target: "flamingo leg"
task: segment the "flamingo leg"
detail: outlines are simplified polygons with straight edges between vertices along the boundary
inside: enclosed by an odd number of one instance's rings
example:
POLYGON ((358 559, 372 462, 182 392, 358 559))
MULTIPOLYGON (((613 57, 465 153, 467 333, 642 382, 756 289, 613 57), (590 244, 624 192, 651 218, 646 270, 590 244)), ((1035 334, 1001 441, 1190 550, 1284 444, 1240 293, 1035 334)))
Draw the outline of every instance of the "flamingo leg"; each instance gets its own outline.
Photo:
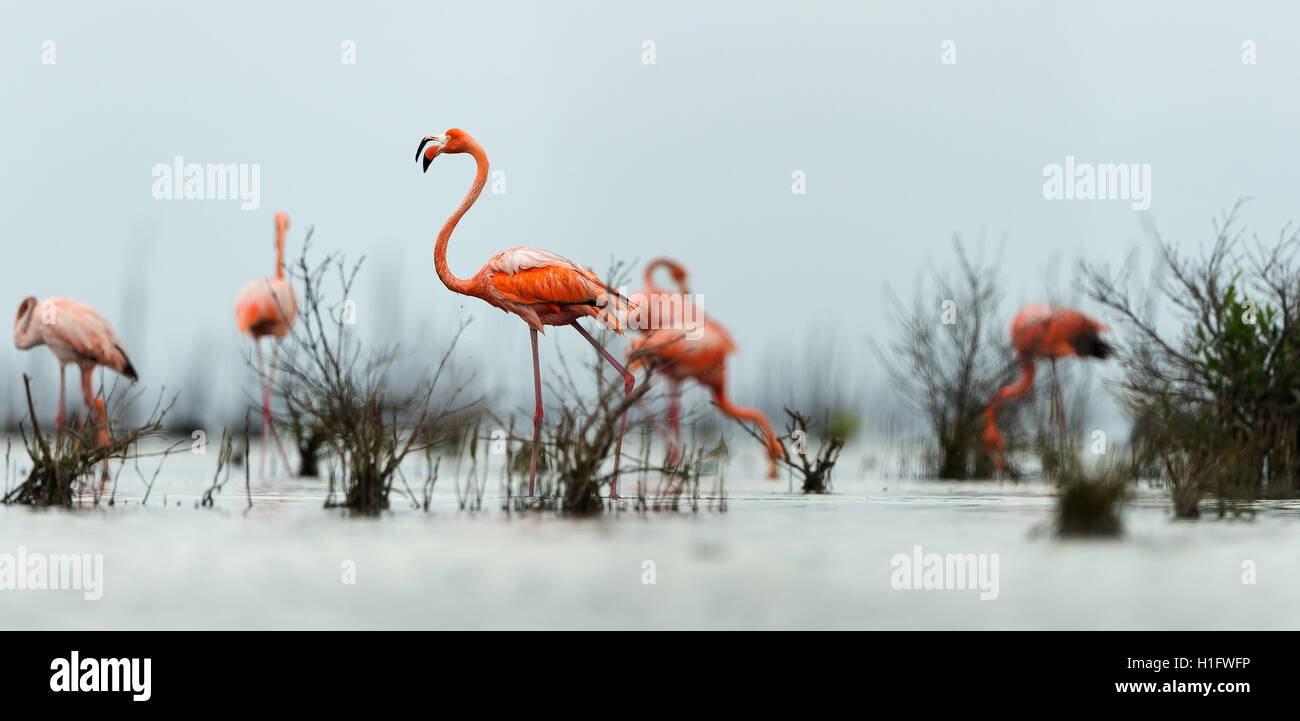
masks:
POLYGON ((676 379, 670 380, 668 418, 668 432, 672 435, 669 444, 669 464, 676 464, 680 458, 682 450, 681 445, 680 419, 681 415, 681 382, 676 379))
POLYGON ((532 356, 535 384, 535 410, 533 418, 534 430, 534 435, 531 454, 530 469, 529 495, 531 499, 535 494, 535 482, 538 453, 543 416, 542 391, 538 347, 538 330, 530 328, 532 356))
POLYGON ((1063 401, 1057 368, 1056 359, 1052 359, 1052 380, 1051 387, 1053 412, 1050 420, 1054 420, 1057 432, 1058 448, 1058 463, 1061 469, 1065 469, 1066 453, 1066 432, 1063 401))
POLYGON ((269 425, 270 432, 286 474, 290 474, 290 467, 277 429, 272 418, 270 406, 271 395, 273 391, 274 377, 277 367, 280 342, 278 339, 273 346, 264 396, 264 422, 269 425))
MULTIPOLYGON (((674 438, 668 424, 666 423, 659 423, 654 412, 649 409, 641 400, 638 400, 636 405, 640 409, 644 416, 660 434, 665 448, 668 455, 665 460, 665 464, 671 466, 675 461, 673 447, 674 449, 674 438)), ((673 493, 673 483, 670 475, 668 482, 667 493, 673 493)))
POLYGON ((1067 446, 1068 442, 1067 418, 1063 400, 1063 391, 1058 379, 1056 387, 1058 414, 1058 423, 1062 453, 1062 459, 1064 460, 1068 450, 1067 446))
POLYGON ((93 386, 90 371, 90 366, 84 364, 80 365, 81 383, 81 388, 83 396, 83 402, 88 413, 93 412, 93 386))
POLYGON ((1056 367, 1055 358, 1049 361, 1052 371, 1052 381, 1049 385, 1049 425, 1053 426, 1053 431, 1056 421, 1056 396, 1055 392, 1056 372, 1056 367))
POLYGON ((636 404, 646 420, 650 422, 655 429, 661 434, 665 448, 671 448, 672 444, 672 437, 667 426, 658 422, 656 414, 646 404, 643 399, 639 399, 636 404))
POLYGON ((268 449, 270 420, 269 401, 269 387, 266 382, 266 377, 260 339, 255 338, 254 342, 258 365, 258 376, 263 402, 263 420, 261 458, 259 473, 259 480, 265 480, 266 458, 268 449))
MULTIPOLYGON (((637 407, 641 412, 644 418, 651 423, 657 428, 659 428, 655 413, 640 399, 636 404, 637 407)), ((663 440, 667 441, 668 439, 667 435, 665 435, 663 440)))
MULTIPOLYGON (((635 376, 621 364, 575 320, 570 323, 623 377, 625 388, 625 401, 631 396, 635 383, 635 376)), ((613 473, 611 483, 610 499, 618 499, 617 490, 618 468, 621 454, 621 445, 627 417, 627 408, 625 407, 622 414, 616 444, 613 473)))
MULTIPOLYGON (((81 364, 80 369, 83 400, 92 424, 92 431, 95 436, 97 446, 107 445, 107 433, 106 414, 96 403, 93 386, 93 373, 95 366, 91 364, 81 364)), ((105 457, 102 462, 101 481, 106 481, 110 478, 108 457, 105 457)))
POLYGON ((65 390, 66 364, 60 362, 60 377, 59 398, 58 407, 56 415, 56 458, 59 446, 66 424, 66 401, 65 390))

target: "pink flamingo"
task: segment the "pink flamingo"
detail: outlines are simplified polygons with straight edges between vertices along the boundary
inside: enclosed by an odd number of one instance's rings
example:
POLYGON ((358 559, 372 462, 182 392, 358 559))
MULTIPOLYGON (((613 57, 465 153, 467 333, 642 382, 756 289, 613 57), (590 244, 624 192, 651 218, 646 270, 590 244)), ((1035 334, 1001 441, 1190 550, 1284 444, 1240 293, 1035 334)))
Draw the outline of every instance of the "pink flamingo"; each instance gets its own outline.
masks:
POLYGON ((636 368, 645 364, 645 357, 652 357, 660 364, 656 371, 668 380, 669 404, 667 420, 668 463, 675 463, 681 455, 680 415, 681 411, 681 384, 687 380, 693 380, 708 389, 723 413, 740 421, 752 421, 758 426, 764 439, 769 462, 768 479, 777 478, 777 459, 784 457, 784 451, 767 418, 758 410, 734 405, 726 391, 726 357, 738 349, 726 329, 693 305, 687 283, 687 271, 679 263, 660 257, 647 265, 644 278, 646 289, 631 295, 642 307, 636 326, 642 330, 629 346, 629 367, 636 368), (654 284, 654 272, 661 267, 667 268, 678 287, 678 292, 667 291, 654 284), (656 328, 648 314, 651 308, 657 308, 659 315, 656 328))
MULTIPOLYGON (((460 279, 450 272, 446 257, 449 239, 458 222, 478 198, 488 178, 489 164, 485 152, 476 140, 463 130, 452 128, 443 135, 428 135, 420 142, 416 157, 417 162, 423 155, 423 168, 426 173, 432 161, 441 154, 470 154, 476 160, 477 172, 474 182, 460 205, 442 226, 435 247, 435 269, 443 284, 454 292, 478 298, 504 311, 519 316, 530 328, 535 390, 534 437, 530 466, 529 498, 534 496, 537 457, 543 413, 537 334, 547 326, 571 325, 624 377, 625 401, 632 393, 636 378, 578 323, 577 319, 590 316, 621 336, 622 325, 607 306, 613 302, 616 310, 628 301, 599 279, 595 273, 551 251, 527 247, 515 247, 497 253, 472 278, 460 279)), ((625 407, 620 423, 615 452, 610 498, 616 499, 619 461, 627 414, 625 407)))
POLYGON ((275 215, 275 236, 276 256, 274 276, 251 281, 240 290, 235 300, 235 313, 239 331, 252 337, 256 351, 263 406, 263 437, 260 475, 265 475, 268 433, 273 435, 282 462, 287 470, 289 466, 272 419, 270 401, 280 341, 289 333, 299 307, 294 290, 284 275, 284 243, 289 221, 286 213, 280 212, 275 215), (272 349, 269 373, 264 371, 260 339, 265 336, 272 336, 276 339, 272 349))
POLYGON ((1109 329, 1098 320, 1073 309, 1033 304, 1024 307, 1013 320, 1010 330, 1012 345, 1021 368, 1020 376, 1016 381, 999 389, 984 410, 985 424, 984 449, 994 462, 997 470, 1005 470, 1004 439, 996 424, 996 411, 1001 404, 1027 395, 1031 389, 1036 375, 1036 361, 1042 357, 1051 361, 1053 413, 1057 420, 1062 447, 1064 447, 1065 421, 1056 373, 1056 361, 1061 358, 1070 357, 1107 359, 1112 353, 1112 347, 1099 337, 1109 329))
MULTIPOLYGON (((60 382, 58 410, 56 416, 56 436, 61 436, 65 426, 65 372, 67 364, 74 363, 80 368, 83 401, 95 425, 97 443, 101 446, 108 444, 107 417, 103 400, 94 396, 93 373, 96 366, 106 366, 134 382, 139 379, 137 373, 110 323, 93 308, 68 298, 54 297, 40 302, 32 295, 21 301, 14 326, 14 344, 19 349, 26 350, 41 345, 48 346, 60 363, 60 382)), ((107 457, 103 462, 101 481, 110 479, 107 457)))

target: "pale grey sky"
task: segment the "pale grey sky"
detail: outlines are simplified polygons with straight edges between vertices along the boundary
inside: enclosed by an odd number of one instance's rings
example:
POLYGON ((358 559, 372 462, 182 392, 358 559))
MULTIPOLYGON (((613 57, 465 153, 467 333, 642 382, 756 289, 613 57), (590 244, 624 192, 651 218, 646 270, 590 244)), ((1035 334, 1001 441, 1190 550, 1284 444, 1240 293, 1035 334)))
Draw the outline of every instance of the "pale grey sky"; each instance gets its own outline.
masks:
MULTIPOLYGON (((358 316, 397 305, 407 340, 429 334, 437 346, 457 315, 475 317, 465 348, 489 377, 529 376, 527 336, 522 322, 444 289, 433 272, 433 236, 473 178, 468 157, 440 158, 425 176, 412 158, 421 136, 458 126, 474 134, 506 179, 505 195, 485 194, 456 232, 448 255, 454 272, 470 276, 493 252, 513 245, 539 245, 603 271, 612 255, 629 261, 667 254, 686 263, 709 312, 729 327, 744 351, 733 363, 737 395, 763 381, 765 358, 817 333, 836 339, 858 385, 881 378, 863 337, 888 331, 879 297, 886 281, 904 296, 923 262, 947 263, 952 234, 1006 236, 1007 308, 1046 296, 1045 268, 1056 258, 1064 285, 1077 257, 1118 262, 1142 240, 1141 217, 1126 201, 1044 200, 1042 168, 1054 162, 1151 164, 1152 218, 1166 235, 1194 245, 1209 239, 1209 218, 1240 195, 1254 195, 1244 220, 1266 238, 1294 216, 1300 181, 1292 155, 1300 50, 1291 37, 1300 7, 1275 3, 1111 2, 471 2, 0 2, 0 218, 6 251, 0 281, 11 309, 26 295, 68 295, 96 306, 114 321, 146 384, 177 384, 200 355, 217 365, 219 386, 239 370, 241 342, 233 326, 232 297, 245 281, 270 272, 273 213, 291 214, 290 255, 314 223, 318 248, 373 258, 359 295, 358 316), (262 207, 244 212, 237 201, 154 200, 151 168, 179 156, 196 163, 259 163, 262 207), (806 172, 807 195, 790 193, 794 170, 806 172), (1242 64, 1243 41, 1256 43, 1257 64, 1242 64), (941 63, 944 41, 955 42, 956 64, 941 63), (356 64, 342 63, 344 41, 355 41, 356 64), (655 65, 641 62, 646 39, 655 42, 655 65), (42 63, 44 41, 54 41, 55 63, 42 63), (366 304, 398 287, 399 297, 366 304)), ((12 379, 31 361, 13 348, 0 355, 0 377, 12 379)), ((581 339, 562 340, 576 354, 581 339)))

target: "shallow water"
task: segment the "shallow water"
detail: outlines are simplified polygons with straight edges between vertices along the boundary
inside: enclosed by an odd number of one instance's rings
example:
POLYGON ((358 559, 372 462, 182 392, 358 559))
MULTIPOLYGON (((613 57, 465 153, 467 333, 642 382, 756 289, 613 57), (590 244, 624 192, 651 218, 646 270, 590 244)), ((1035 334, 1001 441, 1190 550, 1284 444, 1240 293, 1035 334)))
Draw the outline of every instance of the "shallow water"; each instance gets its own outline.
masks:
POLYGON ((181 454, 169 458, 146 506, 139 503, 145 486, 130 467, 121 476, 116 505, 72 511, 0 507, 0 552, 103 553, 103 598, 88 602, 78 590, 0 590, 0 628, 186 629, 253 628, 939 628, 1300 629, 1300 503, 1260 503, 1252 519, 1173 522, 1163 492, 1143 487, 1124 512, 1125 534, 1121 540, 1060 541, 1047 532, 1053 509, 1053 489, 1043 483, 902 481, 836 478, 833 496, 788 494, 786 481, 727 479, 726 513, 702 507, 698 513, 623 510, 588 519, 502 512, 495 473, 480 513, 461 512, 446 468, 427 514, 394 496, 394 511, 374 520, 323 510, 324 482, 284 480, 253 484, 253 508, 247 510, 241 468, 211 508, 195 507, 210 480, 216 457, 181 454), (891 583, 894 554, 911 554, 917 545, 926 553, 998 554, 998 598, 982 601, 978 590, 896 590, 891 583), (1257 583, 1242 583, 1244 561, 1254 561, 1257 583), (345 562, 355 563, 355 584, 343 583, 345 562), (643 583, 645 560, 654 563, 654 584, 643 583))

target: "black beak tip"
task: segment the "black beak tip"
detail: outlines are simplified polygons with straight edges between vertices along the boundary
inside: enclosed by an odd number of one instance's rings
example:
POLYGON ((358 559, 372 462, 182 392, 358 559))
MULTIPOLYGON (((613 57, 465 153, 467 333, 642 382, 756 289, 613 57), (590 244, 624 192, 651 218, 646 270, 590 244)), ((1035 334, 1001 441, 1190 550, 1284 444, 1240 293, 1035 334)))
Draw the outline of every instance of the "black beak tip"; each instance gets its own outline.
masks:
POLYGON ((432 159, 427 157, 423 161, 423 172, 427 172, 427 171, 431 164, 432 159))

